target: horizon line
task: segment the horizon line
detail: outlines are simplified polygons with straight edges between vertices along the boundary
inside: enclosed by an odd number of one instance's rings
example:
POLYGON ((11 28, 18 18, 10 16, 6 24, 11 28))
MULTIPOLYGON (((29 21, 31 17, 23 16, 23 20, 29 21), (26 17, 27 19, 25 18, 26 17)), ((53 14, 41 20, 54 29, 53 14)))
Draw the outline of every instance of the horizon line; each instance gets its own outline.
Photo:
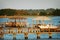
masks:
POLYGON ((1 9, 16 9, 17 10, 21 9, 28 10, 33 9, 31 10, 38 9, 45 9, 43 10, 50 9, 60 9, 60 8, 18 8, 20 9, 16 8, 0 8, 1 9))

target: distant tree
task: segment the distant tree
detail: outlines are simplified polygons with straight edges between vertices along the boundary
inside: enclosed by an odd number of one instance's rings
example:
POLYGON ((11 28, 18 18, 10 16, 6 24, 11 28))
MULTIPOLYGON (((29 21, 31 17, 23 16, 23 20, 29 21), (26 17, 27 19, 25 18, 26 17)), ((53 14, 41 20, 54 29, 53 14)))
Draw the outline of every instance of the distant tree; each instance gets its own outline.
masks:
POLYGON ((39 15, 41 16, 45 16, 46 15, 46 11, 43 9, 38 10, 40 11, 39 15))
POLYGON ((60 9, 57 9, 55 10, 53 15, 56 16, 60 16, 60 9))
POLYGON ((58 9, 50 8, 45 10, 43 9, 31 9, 27 10, 19 9, 21 10, 9 9, 0 9, 0 16, 3 15, 11 16, 15 15, 20 16, 21 14, 21 16, 25 15, 26 17, 26 15, 33 16, 38 16, 36 15, 41 16, 48 16, 46 15, 51 16, 60 16, 60 9, 58 9))
POLYGON ((46 12, 48 16, 52 16, 54 13, 55 9, 51 8, 47 9, 46 8, 46 12))
POLYGON ((14 15, 15 11, 16 10, 10 9, 1 9, 0 11, 0 15, 5 15, 10 16, 14 15))
POLYGON ((15 10, 13 10, 9 9, 7 12, 8 17, 9 16, 11 16, 15 15, 15 10))
POLYGON ((16 15, 28 15, 28 14, 27 10, 16 10, 15 16, 16 15))

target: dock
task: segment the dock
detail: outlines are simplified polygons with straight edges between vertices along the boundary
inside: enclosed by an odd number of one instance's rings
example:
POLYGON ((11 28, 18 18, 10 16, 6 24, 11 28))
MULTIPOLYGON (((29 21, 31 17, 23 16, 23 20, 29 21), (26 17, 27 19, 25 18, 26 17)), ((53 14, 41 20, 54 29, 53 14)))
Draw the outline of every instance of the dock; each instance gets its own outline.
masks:
POLYGON ((52 30, 50 29, 45 30, 47 29, 34 28, 9 28, 3 29, 5 28, 0 28, 0 38, 4 38, 2 37, 6 34, 12 34, 14 39, 15 37, 16 39, 16 35, 19 34, 24 34, 25 39, 28 39, 28 34, 36 34, 37 35, 37 39, 40 39, 40 35, 43 34, 48 34, 50 39, 51 37, 52 39, 52 34, 54 33, 59 34, 60 32, 60 30, 57 28, 52 30))

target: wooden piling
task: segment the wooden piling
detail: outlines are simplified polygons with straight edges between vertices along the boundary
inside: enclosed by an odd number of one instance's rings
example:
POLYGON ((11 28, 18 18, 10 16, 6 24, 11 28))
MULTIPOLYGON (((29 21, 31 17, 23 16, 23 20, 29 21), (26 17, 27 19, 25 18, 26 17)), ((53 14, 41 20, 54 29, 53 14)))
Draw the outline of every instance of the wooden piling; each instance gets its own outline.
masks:
POLYGON ((28 33, 26 33, 28 32, 24 33, 25 39, 28 39, 28 33))

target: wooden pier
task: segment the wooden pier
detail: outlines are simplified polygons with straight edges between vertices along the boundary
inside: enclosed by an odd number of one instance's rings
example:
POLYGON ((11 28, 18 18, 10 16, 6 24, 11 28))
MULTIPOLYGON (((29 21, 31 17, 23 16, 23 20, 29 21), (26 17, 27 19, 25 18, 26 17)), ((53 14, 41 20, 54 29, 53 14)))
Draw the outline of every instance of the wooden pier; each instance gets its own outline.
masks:
POLYGON ((3 38, 4 34, 13 34, 13 38, 17 37, 16 36, 16 34, 24 34, 25 39, 28 39, 28 35, 29 33, 34 34, 36 34, 38 39, 40 39, 40 35, 43 34, 49 34, 49 38, 52 38, 52 34, 54 33, 58 33, 56 34, 60 33, 60 30, 58 28, 54 29, 46 29, 34 28, 5 28, 7 29, 3 28, 0 28, 0 38, 3 38))

